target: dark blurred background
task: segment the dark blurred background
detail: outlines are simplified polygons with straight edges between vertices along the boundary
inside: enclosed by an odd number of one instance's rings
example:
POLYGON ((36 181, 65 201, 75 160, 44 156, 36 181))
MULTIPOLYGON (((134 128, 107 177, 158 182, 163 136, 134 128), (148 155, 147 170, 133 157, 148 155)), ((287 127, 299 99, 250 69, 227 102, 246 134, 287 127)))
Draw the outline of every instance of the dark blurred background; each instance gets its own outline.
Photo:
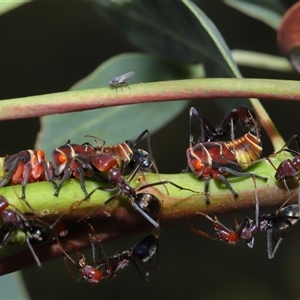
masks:
MULTIPOLYGON (((62 259, 43 264, 43 269, 33 267, 22 272, 32 299, 201 299, 251 299, 298 298, 300 294, 298 253, 300 249, 297 227, 291 229, 273 260, 267 259, 266 237, 264 233, 258 234, 255 241, 255 246, 252 250, 242 242, 234 247, 199 237, 190 231, 187 224, 162 229, 159 250, 161 271, 152 273, 148 283, 143 282, 133 267, 128 268, 118 274, 116 278, 103 282, 96 286, 90 285, 83 281, 76 283, 67 271, 62 259)), ((0 99, 6 99, 68 90, 70 86, 90 73, 101 63, 114 55, 125 52, 140 51, 136 47, 127 42, 116 28, 100 19, 87 2, 50 2, 29 3, 0 17, 0 99)), ((216 25, 231 49, 241 49, 280 55, 276 43, 276 33, 267 26, 228 7, 219 1, 197 1, 200 7, 216 25)), ((186 167, 185 149, 188 141, 188 107, 184 112, 161 130, 152 135, 152 145, 156 160, 162 173, 175 173, 186 167)), ((33 148, 39 127, 39 119, 27 119, 2 122, 0 126, 1 146, 0 155, 11 154, 21 150, 33 148)), ((272 101, 262 101, 264 105, 280 132, 286 140, 297 132, 299 104, 294 102, 272 101)), ((240 68, 244 77, 263 78, 294 79, 299 80, 299 75, 292 73, 288 74, 249 68, 240 68)), ((223 112, 205 101, 200 103, 195 102, 191 104, 200 110, 202 114, 209 117, 213 124, 222 118, 223 112)), ((107 251, 113 254, 130 247, 141 238, 136 236, 106 246, 107 251)), ((263 133, 264 150, 266 155, 273 152, 267 136, 263 133)), ((204 230, 211 230, 209 223, 203 220, 196 224, 204 230)), ((234 225, 233 216, 225 217, 220 218, 229 226, 234 225)), ((288 7, 293 1, 282 2, 288 7)), ((245 215, 234 215, 239 220, 245 215)))

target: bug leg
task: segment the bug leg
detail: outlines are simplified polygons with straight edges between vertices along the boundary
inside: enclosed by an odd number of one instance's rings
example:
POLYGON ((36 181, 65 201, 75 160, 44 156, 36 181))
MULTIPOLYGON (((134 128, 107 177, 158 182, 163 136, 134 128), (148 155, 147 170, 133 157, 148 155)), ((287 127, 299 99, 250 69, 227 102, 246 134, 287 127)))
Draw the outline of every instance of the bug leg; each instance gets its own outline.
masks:
POLYGON ((205 183, 204 192, 206 200, 206 204, 210 204, 210 199, 209 201, 210 195, 210 194, 208 190, 209 190, 210 178, 209 176, 208 178, 204 178, 204 185, 205 183))
POLYGON ((13 174, 16 170, 20 161, 24 161, 24 158, 22 157, 17 157, 13 162, 8 171, 5 175, 0 182, 0 187, 2 187, 9 183, 13 174))
POLYGON ((217 178, 222 181, 225 185, 231 192, 234 196, 236 199, 239 196, 235 190, 233 188, 226 178, 222 174, 218 174, 217 178))
POLYGON ((70 177, 71 173, 71 169, 69 167, 64 174, 64 175, 60 181, 59 184, 57 184, 56 190, 54 194, 54 196, 58 197, 60 190, 61 189, 64 182, 70 177))
POLYGON ((28 183, 29 175, 30 172, 32 167, 31 163, 28 163, 27 165, 26 163, 25 170, 22 182, 22 192, 21 199, 26 199, 25 191, 27 183, 28 183))
POLYGON ((230 168, 222 166, 217 170, 222 173, 229 173, 236 176, 241 177, 249 177, 261 179, 266 182, 267 182, 268 178, 255 174, 247 172, 242 172, 236 171, 230 168))

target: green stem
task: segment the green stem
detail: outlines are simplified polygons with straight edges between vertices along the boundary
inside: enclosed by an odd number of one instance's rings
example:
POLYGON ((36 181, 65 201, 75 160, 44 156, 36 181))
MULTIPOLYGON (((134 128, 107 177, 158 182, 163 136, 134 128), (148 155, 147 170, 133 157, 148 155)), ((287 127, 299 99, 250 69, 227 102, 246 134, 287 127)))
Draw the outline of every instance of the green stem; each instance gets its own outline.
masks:
MULTIPOLYGON (((26 188, 27 200, 34 209, 37 216, 43 220, 52 223, 60 216, 64 215, 63 221, 68 222, 70 231, 65 238, 59 238, 66 251, 70 252, 90 247, 89 228, 85 222, 77 222, 89 216, 89 221, 94 227, 98 237, 103 242, 155 228, 149 222, 133 209, 128 199, 121 197, 107 205, 100 206, 110 197, 111 193, 98 190, 88 199, 81 201, 84 196, 77 179, 70 179, 64 185, 58 197, 53 196, 54 190, 52 184, 47 182, 28 184, 26 188), (93 214, 96 208, 100 208, 93 214)), ((194 175, 189 173, 181 174, 160 174, 161 180, 169 180, 179 185, 197 192, 181 190, 169 184, 142 189, 138 192, 146 192, 154 195, 162 202, 162 207, 158 217, 159 222, 162 227, 197 218, 197 210, 211 215, 242 210, 252 210, 252 218, 254 218, 254 213, 256 194, 259 200, 260 207, 274 207, 273 212, 288 198, 288 194, 283 184, 278 184, 274 178, 274 169, 268 160, 263 159, 246 171, 269 178, 267 183, 259 179, 247 179, 230 176, 228 180, 239 196, 236 200, 231 193, 223 184, 212 179, 209 189, 210 193, 210 205, 206 205, 203 191, 204 187, 203 180, 196 179, 194 175)), ((26 267, 35 263, 29 251, 28 249, 24 253, 0 259, 0 274, 5 274, 26 267), (19 256, 22 260, 15 258, 19 256)), ((11 186, 2 188, 2 195, 22 212, 28 211, 28 208, 18 196, 21 192, 20 186, 11 186)), ((41 261, 64 255, 61 250, 54 241, 52 244, 47 244, 34 248, 41 261)), ((137 176, 131 183, 132 187, 138 188, 147 183, 153 183, 158 181, 157 174, 148 173, 137 176)), ((270 158, 276 167, 282 160, 291 157, 288 153, 283 152, 270 158)), ((95 181, 86 180, 87 191, 93 191, 98 185, 95 181)), ((297 187, 293 187, 290 203, 297 201, 297 187)))
POLYGON ((259 79, 223 79, 196 79, 137 84, 131 85, 131 89, 125 89, 117 92, 109 87, 104 88, 76 91, 72 91, 35 96, 4 100, 0 101, 0 120, 9 120, 13 119, 34 117, 100 108, 123 105, 142 103, 165 101, 172 101, 186 99, 234 98, 256 98, 272 100, 287 100, 300 101, 300 84, 298 81, 259 79))

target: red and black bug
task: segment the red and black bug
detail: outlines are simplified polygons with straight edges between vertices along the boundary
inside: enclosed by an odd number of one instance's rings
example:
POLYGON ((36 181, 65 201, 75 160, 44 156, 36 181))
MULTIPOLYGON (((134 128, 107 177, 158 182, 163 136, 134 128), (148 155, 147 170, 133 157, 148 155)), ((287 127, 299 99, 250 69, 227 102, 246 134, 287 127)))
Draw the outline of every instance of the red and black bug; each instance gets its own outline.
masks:
POLYGON ((60 182, 58 184, 56 188, 55 196, 58 196, 60 190, 66 180, 72 176, 80 180, 80 184, 82 189, 86 197, 88 194, 85 185, 85 177, 91 177, 95 176, 94 170, 91 164, 92 157, 96 156, 96 152, 95 148, 88 143, 82 145, 74 144, 70 144, 70 140, 66 144, 56 148, 52 153, 52 157, 53 173, 56 178, 60 178, 60 182))
POLYGON ((225 177, 226 175, 230 174, 241 177, 247 177, 258 178, 267 181, 267 178, 254 174, 246 172, 242 172, 255 163, 260 157, 262 151, 261 142, 259 137, 258 126, 252 111, 245 108, 239 110, 235 110, 225 116, 225 121, 220 122, 225 130, 219 127, 218 132, 225 133, 231 132, 231 141, 216 141, 217 137, 221 134, 213 134, 213 127, 200 116, 193 106, 190 110, 190 146, 186 152, 188 161, 188 165, 191 170, 198 178, 203 176, 205 185, 204 190, 207 205, 209 202, 209 188, 210 178, 221 180, 232 193, 235 197, 239 197, 225 177), (234 135, 233 126, 237 119, 239 119, 248 132, 240 138, 234 139, 234 135), (193 130, 193 118, 197 119, 201 125, 202 135, 201 141, 195 144, 193 130), (250 133, 255 129, 255 134, 250 133), (227 129, 230 123, 231 129, 227 129), (234 117, 230 118, 231 113, 234 117))
POLYGON ((129 168, 133 170, 130 176, 133 177, 139 171, 149 171, 153 168, 158 174, 158 172, 155 161, 152 154, 150 139, 150 133, 146 128, 134 141, 128 140, 119 144, 106 146, 104 141, 104 145, 98 145, 94 146, 94 147, 100 155, 105 154, 113 156, 116 160, 116 165, 119 167, 124 166, 124 167, 128 166, 129 168), (148 152, 142 149, 138 149, 137 145, 145 135, 147 138, 148 152))
POLYGON ((40 181, 48 181, 52 182, 55 187, 56 185, 53 179, 53 172, 51 163, 45 159, 44 151, 40 150, 25 150, 12 155, 8 155, 5 157, 3 167, 5 174, 0 183, 0 188, 8 184, 22 184, 22 194, 21 198, 26 199, 25 190, 27 183, 30 183, 40 181))

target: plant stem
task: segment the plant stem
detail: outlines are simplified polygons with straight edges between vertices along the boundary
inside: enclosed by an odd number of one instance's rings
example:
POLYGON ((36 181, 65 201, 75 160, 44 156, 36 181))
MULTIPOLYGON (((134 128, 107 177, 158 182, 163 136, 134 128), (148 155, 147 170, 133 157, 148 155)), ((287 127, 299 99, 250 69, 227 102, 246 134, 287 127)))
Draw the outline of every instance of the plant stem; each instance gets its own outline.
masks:
POLYGON ((109 88, 104 88, 76 91, 71 91, 35 96, 4 100, 0 101, 0 120, 9 120, 13 119, 34 117, 78 111, 107 107, 131 104, 188 99, 232 98, 256 98, 272 100, 287 100, 300 101, 300 85, 298 81, 259 79, 222 79, 196 79, 137 84, 131 85, 131 89, 123 89, 122 93, 109 88))
MULTIPOLYGON (((120 197, 106 205, 101 206, 112 194, 100 190, 95 192, 89 199, 81 201, 84 196, 78 180, 70 179, 64 185, 58 197, 53 196, 53 187, 51 183, 47 182, 28 184, 26 188, 27 200, 34 209, 37 217, 52 224, 59 216, 64 215, 63 221, 67 222, 70 232, 64 237, 59 238, 64 248, 68 253, 90 247, 90 241, 89 237, 90 229, 85 222, 77 222, 88 217, 88 221, 94 228, 99 239, 103 242, 145 231, 154 229, 149 222, 133 209, 128 199, 120 197), (98 208, 97 212, 93 213, 98 208)), ((211 215, 244 210, 251 210, 254 218, 254 212, 256 192, 259 200, 260 207, 273 207, 277 209, 282 203, 288 199, 288 194, 283 184, 278 184, 274 178, 274 169, 268 160, 263 159, 246 171, 269 178, 267 183, 259 179, 255 179, 256 189, 252 178, 228 177, 230 183, 239 196, 236 200, 231 193, 223 184, 212 179, 209 189, 210 193, 210 205, 206 205, 203 191, 204 187, 203 180, 196 179, 194 175, 189 173, 179 174, 160 174, 161 180, 169 180, 185 188, 195 191, 180 190, 170 184, 148 187, 144 190, 140 188, 139 192, 146 192, 154 195, 162 202, 162 208, 158 217, 159 222, 162 227, 189 220, 193 218, 198 218, 196 212, 200 211, 211 215)), ((34 259, 28 249, 20 254, 2 258, 0 262, 0 275, 6 274, 35 264, 34 259)), ((52 259, 64 255, 55 241, 34 248, 41 261, 52 259)), ((2 188, 2 195, 6 198, 22 212, 28 211, 28 207, 19 198, 21 190, 20 186, 10 186, 2 188)), ((147 173, 135 177, 131 184, 133 188, 138 188, 147 183, 153 183, 158 181, 158 174, 147 173)), ((292 156, 284 151, 270 158, 276 167, 283 160, 292 156)), ((93 191, 98 185, 95 181, 86 180, 87 191, 93 191)), ((291 203, 297 201, 297 185, 292 190, 291 203)))

